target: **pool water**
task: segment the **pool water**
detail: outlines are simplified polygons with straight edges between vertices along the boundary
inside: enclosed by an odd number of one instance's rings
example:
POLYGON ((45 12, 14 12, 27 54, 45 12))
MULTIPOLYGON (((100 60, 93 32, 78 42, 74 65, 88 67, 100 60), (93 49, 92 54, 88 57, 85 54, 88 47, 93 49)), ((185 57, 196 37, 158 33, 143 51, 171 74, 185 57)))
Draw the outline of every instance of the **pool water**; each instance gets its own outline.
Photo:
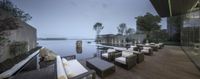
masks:
POLYGON ((46 47, 47 48, 53 51, 61 56, 76 55, 76 58, 79 59, 83 59, 93 57, 100 51, 97 49, 97 45, 96 47, 94 40, 82 40, 82 48, 76 48, 76 41, 78 40, 39 40, 38 42, 40 46, 46 47), (90 42, 92 43, 87 43, 90 42))

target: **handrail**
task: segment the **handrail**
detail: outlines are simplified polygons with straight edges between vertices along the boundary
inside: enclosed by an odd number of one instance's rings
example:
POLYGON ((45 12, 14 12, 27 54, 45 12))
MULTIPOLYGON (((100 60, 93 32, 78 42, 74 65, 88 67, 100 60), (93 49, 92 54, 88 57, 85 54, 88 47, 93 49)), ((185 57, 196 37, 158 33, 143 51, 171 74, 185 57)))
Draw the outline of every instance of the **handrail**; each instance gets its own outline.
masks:
MULTIPOLYGON (((8 70, 0 74, 0 79, 7 78, 13 75, 14 74, 19 70, 21 69, 19 68, 22 68, 27 62, 28 64, 28 60, 29 61, 35 56, 39 54, 39 49, 33 53, 23 60, 18 63, 8 70)), ((40 49, 41 49, 41 48, 40 47, 40 49)))

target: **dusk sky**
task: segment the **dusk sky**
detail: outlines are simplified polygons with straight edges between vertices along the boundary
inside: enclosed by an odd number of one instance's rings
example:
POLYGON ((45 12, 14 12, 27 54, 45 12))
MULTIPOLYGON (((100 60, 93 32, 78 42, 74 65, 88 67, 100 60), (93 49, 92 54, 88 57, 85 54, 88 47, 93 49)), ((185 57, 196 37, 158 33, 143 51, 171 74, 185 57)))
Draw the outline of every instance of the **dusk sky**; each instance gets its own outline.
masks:
MULTIPOLYGON (((117 32, 117 25, 118 27, 120 23, 126 23, 127 27, 134 28, 135 30, 136 26, 136 21, 135 17, 140 16, 138 15, 143 15, 147 12, 149 12, 155 15, 157 15, 156 11, 154 9, 149 0, 11 0, 15 5, 31 15, 33 17, 28 23, 37 29, 37 33, 38 37, 56 37, 77 38, 94 38, 96 34, 97 33, 93 30, 93 26, 96 22, 100 22, 103 23, 104 28, 101 33, 102 34, 111 34, 109 33, 116 34, 117 32)), ((166 19, 162 19, 162 28, 166 28, 166 19)))

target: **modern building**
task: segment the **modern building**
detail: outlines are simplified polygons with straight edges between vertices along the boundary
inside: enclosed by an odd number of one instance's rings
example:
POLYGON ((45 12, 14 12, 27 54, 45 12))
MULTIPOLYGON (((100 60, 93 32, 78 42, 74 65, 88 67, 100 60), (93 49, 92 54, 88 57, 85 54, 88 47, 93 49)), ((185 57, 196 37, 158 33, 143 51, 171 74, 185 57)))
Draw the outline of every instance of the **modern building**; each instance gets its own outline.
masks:
POLYGON ((98 40, 100 43, 101 44, 110 45, 114 45, 118 46, 122 45, 123 46, 127 44, 130 44, 131 42, 134 43, 134 41, 139 41, 142 43, 146 37, 146 35, 141 33, 142 34, 132 34, 128 36, 119 34, 115 35, 114 34, 110 34, 100 35, 98 40), (128 43, 127 39, 133 40, 133 41, 129 41, 128 43))
MULTIPOLYGON (((181 17, 181 19, 178 19, 182 21, 181 25, 177 28, 180 28, 180 36, 178 36, 180 39, 181 46, 182 48, 194 64, 200 69, 200 0, 150 0, 157 12, 161 17, 181 17)), ((175 30, 177 32, 175 27, 168 24, 169 29, 171 33, 171 35, 173 35, 175 30)))
POLYGON ((100 35, 98 39, 100 43, 100 44, 109 45, 120 45, 126 43, 126 37, 122 35, 118 34, 119 35, 110 34, 106 34, 104 35, 100 35))

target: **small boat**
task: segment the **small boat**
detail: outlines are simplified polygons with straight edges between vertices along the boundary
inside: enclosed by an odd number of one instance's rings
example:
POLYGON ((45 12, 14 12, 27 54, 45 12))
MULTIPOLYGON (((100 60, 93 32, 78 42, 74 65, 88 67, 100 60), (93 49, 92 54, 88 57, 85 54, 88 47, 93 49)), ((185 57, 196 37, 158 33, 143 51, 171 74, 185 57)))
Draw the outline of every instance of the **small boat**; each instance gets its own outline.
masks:
POLYGON ((90 44, 92 42, 90 41, 86 42, 90 44))

